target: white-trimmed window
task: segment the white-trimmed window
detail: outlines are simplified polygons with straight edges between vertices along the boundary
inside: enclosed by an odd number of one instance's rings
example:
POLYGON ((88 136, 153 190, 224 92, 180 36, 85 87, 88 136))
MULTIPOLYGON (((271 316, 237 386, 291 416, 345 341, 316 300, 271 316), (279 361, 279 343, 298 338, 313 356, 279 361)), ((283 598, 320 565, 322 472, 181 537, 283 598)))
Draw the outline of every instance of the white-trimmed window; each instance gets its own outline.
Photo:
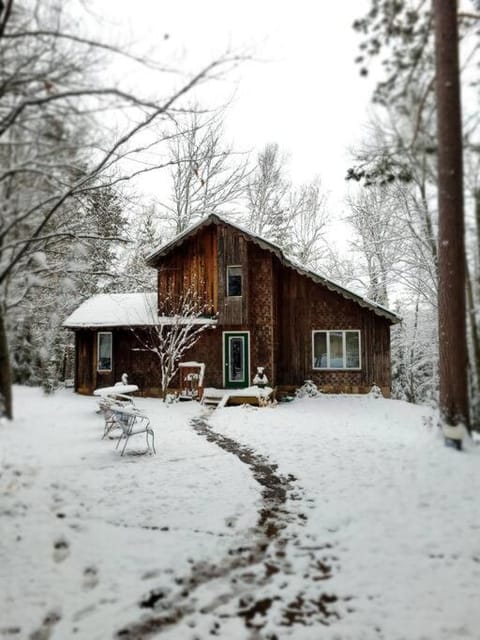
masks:
POLYGON ((237 265, 227 266, 227 297, 238 297, 242 296, 242 267, 237 265))
POLYGON ((112 332, 98 332, 97 337, 97 350, 98 356, 97 371, 112 371, 112 332))
POLYGON ((361 369, 361 352, 360 331, 356 330, 330 330, 326 331, 312 331, 312 347, 313 361, 312 365, 314 369, 361 369))

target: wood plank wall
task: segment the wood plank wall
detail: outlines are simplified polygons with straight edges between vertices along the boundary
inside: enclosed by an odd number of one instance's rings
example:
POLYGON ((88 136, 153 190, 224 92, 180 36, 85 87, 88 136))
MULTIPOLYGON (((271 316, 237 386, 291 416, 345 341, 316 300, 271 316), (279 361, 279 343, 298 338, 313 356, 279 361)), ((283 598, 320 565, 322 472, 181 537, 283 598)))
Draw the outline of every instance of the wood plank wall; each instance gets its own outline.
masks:
POLYGON ((115 381, 119 381, 123 373, 127 373, 129 382, 138 386, 141 392, 150 395, 160 395, 161 389, 161 383, 160 368, 158 362, 158 358, 153 353, 144 350, 143 343, 138 341, 137 334, 141 334, 141 329, 133 331, 127 328, 123 329, 117 329, 114 334, 114 344, 113 361, 115 381))
POLYGON ((242 233, 223 225, 217 225, 218 239, 218 302, 219 324, 234 326, 245 325, 249 323, 249 276, 248 243, 242 233), (227 266, 242 266, 242 297, 227 297, 227 266))
POLYGON ((337 391, 351 391, 358 387, 363 390, 375 383, 385 389, 389 389, 391 384, 390 361, 390 323, 381 317, 319 284, 289 268, 278 263, 278 295, 276 315, 278 320, 277 361, 277 382, 281 385, 301 385, 305 379, 313 379, 317 385, 329 387, 337 391), (312 366, 312 330, 335 330, 361 330, 361 348, 362 366, 361 371, 315 371, 312 366))
POLYGON ((96 370, 95 362, 96 358, 96 332, 89 330, 80 330, 75 332, 75 391, 84 394, 91 394, 96 385, 96 378, 95 374, 96 370))
POLYGON ((218 283, 216 275, 217 269, 217 255, 216 228, 214 225, 200 231, 193 237, 188 239, 174 251, 165 257, 159 260, 158 269, 159 312, 168 312, 168 309, 162 309, 162 301, 172 294, 179 296, 188 288, 192 288, 202 300, 207 307, 207 312, 215 314, 218 310, 218 283))

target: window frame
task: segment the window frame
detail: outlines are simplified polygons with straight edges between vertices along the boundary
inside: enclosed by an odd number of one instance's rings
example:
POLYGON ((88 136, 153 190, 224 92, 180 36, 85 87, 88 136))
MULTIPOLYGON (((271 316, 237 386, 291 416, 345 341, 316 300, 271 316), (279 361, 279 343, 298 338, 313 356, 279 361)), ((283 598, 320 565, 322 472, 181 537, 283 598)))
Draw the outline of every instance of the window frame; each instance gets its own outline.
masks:
POLYGON ((328 330, 312 330, 312 370, 331 371, 335 370, 340 371, 360 371, 362 368, 362 348, 361 331, 356 329, 332 329, 328 330), (333 366, 329 366, 323 367, 315 365, 315 335, 321 333, 326 334, 327 362, 328 366, 330 363, 330 333, 342 333, 342 351, 343 367, 333 366), (359 363, 358 367, 347 367, 346 364, 347 360, 346 339, 346 333, 356 333, 358 337, 359 363))
POLYGON ((110 372, 113 370, 113 332, 109 331, 98 331, 97 334, 97 372, 101 373, 110 372), (101 336, 110 335, 110 368, 101 368, 100 357, 100 344, 101 336))
POLYGON ((233 298, 241 298, 243 294, 243 280, 242 265, 233 264, 231 265, 227 265, 226 272, 226 297, 233 298), (240 269, 240 295, 231 295, 229 288, 229 273, 231 269, 240 269))

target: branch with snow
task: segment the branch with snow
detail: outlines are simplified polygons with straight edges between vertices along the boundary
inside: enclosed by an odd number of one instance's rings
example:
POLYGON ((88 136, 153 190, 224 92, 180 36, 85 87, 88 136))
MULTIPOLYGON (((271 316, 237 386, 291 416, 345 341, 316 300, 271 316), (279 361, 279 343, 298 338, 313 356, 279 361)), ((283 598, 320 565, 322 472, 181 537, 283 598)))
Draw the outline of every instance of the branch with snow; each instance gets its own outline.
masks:
POLYGON ((161 299, 163 313, 160 317, 155 309, 150 310, 152 321, 151 326, 142 328, 142 330, 132 329, 138 342, 142 346, 142 350, 149 351, 156 356, 160 368, 161 384, 163 397, 165 401, 169 384, 178 372, 179 364, 183 355, 195 345, 204 331, 212 325, 212 318, 204 317, 210 306, 204 302, 193 286, 185 288, 179 295, 171 291, 161 299))

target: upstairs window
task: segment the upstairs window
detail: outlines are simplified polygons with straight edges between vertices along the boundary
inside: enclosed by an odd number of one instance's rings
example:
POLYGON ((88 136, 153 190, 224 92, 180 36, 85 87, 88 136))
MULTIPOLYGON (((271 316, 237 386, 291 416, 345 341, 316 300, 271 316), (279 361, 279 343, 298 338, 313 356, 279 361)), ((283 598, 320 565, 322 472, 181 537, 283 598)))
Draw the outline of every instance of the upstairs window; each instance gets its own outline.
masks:
POLYGON ((339 331, 329 330, 331 331, 313 331, 313 369, 360 369, 360 331, 355 330, 339 331))
POLYGON ((98 362, 97 369, 99 372, 104 371, 112 371, 112 332, 98 332, 97 338, 98 342, 97 344, 98 350, 98 362))
POLYGON ((241 266, 227 266, 227 297, 237 297, 242 296, 242 270, 241 266))

